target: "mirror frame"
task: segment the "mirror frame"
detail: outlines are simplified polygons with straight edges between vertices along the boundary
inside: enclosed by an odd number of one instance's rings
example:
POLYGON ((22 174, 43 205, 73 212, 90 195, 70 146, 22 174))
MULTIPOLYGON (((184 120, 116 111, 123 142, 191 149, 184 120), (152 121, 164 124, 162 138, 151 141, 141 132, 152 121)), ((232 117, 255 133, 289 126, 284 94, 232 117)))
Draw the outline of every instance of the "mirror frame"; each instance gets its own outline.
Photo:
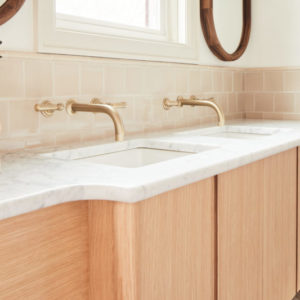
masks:
POLYGON ((0 25, 4 24, 16 14, 22 6, 24 4, 25 0, 8 0, 1 6, 0 7, 0 25))
POLYGON ((240 42, 237 48, 233 53, 229 53, 224 49, 219 40, 216 30, 214 21, 213 10, 213 0, 200 0, 200 13, 202 29, 208 46, 215 56, 224 61, 234 61, 238 59, 242 56, 246 49, 248 45, 250 37, 251 27, 251 0, 243 0, 243 27, 240 42))

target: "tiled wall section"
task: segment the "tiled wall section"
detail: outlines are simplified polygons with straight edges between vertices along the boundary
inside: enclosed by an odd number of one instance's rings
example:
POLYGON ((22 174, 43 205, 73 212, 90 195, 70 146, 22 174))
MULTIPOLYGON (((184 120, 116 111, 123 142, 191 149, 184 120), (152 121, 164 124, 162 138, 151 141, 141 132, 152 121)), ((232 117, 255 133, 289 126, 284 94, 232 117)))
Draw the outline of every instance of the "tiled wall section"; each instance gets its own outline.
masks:
MULTIPOLYGON (((4 53, 0 63, 0 120, 2 124, 2 132, 0 138, 0 150, 8 150, 45 145, 56 145, 73 142, 84 142, 113 136, 113 122, 104 114, 78 113, 72 117, 68 116, 65 112, 57 112, 52 118, 45 118, 33 109, 34 105, 48 99, 57 102, 65 102, 71 98, 88 103, 93 97, 99 97, 106 101, 125 101, 129 104, 127 109, 120 109, 120 113, 123 119, 127 135, 139 132, 146 132, 172 128, 179 128, 217 121, 215 114, 210 108, 196 107, 175 108, 165 112, 162 107, 162 101, 165 96, 175 100, 178 95, 188 97, 192 94, 202 97, 214 97, 224 110, 227 119, 242 118, 244 109, 243 100, 239 95, 243 92, 244 87, 242 70, 226 68, 200 67, 191 65, 111 60, 75 57, 10 53, 4 53)), ((260 90, 261 75, 249 73, 246 77, 249 91, 260 90), (252 75, 253 79, 249 80, 252 75)), ((261 105, 270 106, 276 101, 272 92, 269 100, 264 100, 261 105)), ((275 75, 266 82, 270 85, 277 85, 273 81, 279 80, 275 75)), ((280 99, 287 99, 287 103, 291 102, 289 94, 284 94, 280 99)), ((279 106, 284 110, 290 109, 289 104, 279 106)))
POLYGON ((300 69, 282 68, 280 69, 265 69, 249 70, 244 72, 244 87, 245 91, 243 96, 244 102, 244 109, 246 113, 246 118, 267 119, 299 120, 300 120, 300 69))

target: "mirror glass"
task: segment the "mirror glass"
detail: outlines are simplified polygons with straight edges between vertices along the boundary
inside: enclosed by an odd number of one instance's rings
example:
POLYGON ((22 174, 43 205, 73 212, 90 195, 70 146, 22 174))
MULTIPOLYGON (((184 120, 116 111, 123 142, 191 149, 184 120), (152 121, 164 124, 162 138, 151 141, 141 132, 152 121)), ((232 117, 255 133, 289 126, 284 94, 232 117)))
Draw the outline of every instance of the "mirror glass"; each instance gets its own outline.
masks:
POLYGON ((224 49, 229 53, 233 53, 237 48, 240 42, 243 26, 243 0, 213 0, 213 7, 214 21, 217 34, 220 42, 224 49))
POLYGON ((1 6, 8 0, 0 0, 0 6, 1 6))

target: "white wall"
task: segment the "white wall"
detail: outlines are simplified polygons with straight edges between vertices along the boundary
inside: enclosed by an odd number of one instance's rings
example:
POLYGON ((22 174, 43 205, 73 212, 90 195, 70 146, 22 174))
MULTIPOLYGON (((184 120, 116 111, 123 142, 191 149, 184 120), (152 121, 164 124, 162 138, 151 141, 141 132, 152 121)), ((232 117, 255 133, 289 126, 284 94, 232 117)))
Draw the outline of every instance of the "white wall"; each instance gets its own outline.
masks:
POLYGON ((10 20, 6 23, 0 26, 0 39, 3 43, 0 49, 6 50, 27 51, 34 51, 34 17, 33 10, 34 12, 33 1, 35 0, 26 0, 23 6, 17 14, 10 20))
MULTIPOLYGON (((241 59, 232 63, 225 63, 218 60, 210 51, 206 45, 204 38, 200 29, 200 22, 195 26, 199 26, 200 46, 200 64, 205 65, 224 65, 250 67, 277 66, 300 66, 300 0, 252 0, 252 32, 248 49, 241 59)), ((4 42, 0 49, 6 50, 29 51, 34 51, 34 30, 34 7, 35 0, 26 0, 25 4, 18 14, 6 24, 0 26, 0 39, 4 42)))
POLYGON ((250 44, 246 54, 241 60, 241 64, 253 67, 260 66, 300 66, 300 0, 253 0, 252 34, 250 44))

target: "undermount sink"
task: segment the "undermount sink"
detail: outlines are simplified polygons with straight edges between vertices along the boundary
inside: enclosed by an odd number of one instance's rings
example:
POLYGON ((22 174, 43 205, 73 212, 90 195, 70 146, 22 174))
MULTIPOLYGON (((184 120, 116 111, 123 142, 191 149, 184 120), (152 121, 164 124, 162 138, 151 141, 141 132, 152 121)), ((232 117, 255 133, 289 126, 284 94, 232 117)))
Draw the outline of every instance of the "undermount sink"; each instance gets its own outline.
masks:
POLYGON ((278 128, 253 127, 249 126, 225 126, 223 127, 215 127, 207 129, 201 129, 188 132, 177 133, 183 135, 196 137, 194 136, 220 137, 219 138, 242 139, 258 139, 273 135, 279 133, 281 130, 278 128))
POLYGON ((142 140, 143 141, 138 141, 118 143, 78 148, 60 151, 57 151, 41 154, 42 157, 55 158, 55 159, 70 160, 90 163, 116 166, 126 168, 137 168, 174 159, 178 159, 182 157, 192 155, 197 153, 211 150, 217 148, 217 146, 211 145, 179 145, 160 142, 158 143, 154 141, 142 140))
POLYGON ((99 155, 91 157, 80 159, 82 161, 96 163, 101 164, 105 164, 128 168, 135 168, 144 166, 164 161, 190 155, 195 153, 166 150, 146 148, 135 148, 133 149, 111 153, 99 155))

